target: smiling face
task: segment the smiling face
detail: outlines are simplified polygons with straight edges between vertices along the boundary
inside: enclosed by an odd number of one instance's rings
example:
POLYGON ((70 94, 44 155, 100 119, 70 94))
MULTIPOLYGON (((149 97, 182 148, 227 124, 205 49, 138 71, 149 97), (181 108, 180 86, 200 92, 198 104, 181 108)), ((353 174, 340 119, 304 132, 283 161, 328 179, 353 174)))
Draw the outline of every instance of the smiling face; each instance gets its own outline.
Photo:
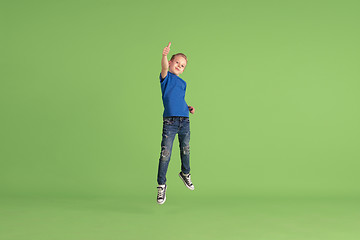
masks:
POLYGON ((187 61, 184 57, 180 56, 176 56, 171 60, 169 62, 169 71, 174 74, 178 76, 183 72, 186 66, 187 62, 187 61))

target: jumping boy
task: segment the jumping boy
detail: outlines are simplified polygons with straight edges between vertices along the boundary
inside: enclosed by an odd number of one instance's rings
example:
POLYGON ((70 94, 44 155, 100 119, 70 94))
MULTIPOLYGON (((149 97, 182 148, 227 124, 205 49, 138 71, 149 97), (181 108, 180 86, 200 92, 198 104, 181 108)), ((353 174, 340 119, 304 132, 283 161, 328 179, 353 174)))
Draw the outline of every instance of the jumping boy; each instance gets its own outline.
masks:
POLYGON ((173 143, 176 134, 178 134, 180 148, 181 166, 181 171, 179 175, 187 188, 194 191, 194 186, 191 181, 190 174, 190 165, 189 158, 190 148, 189 144, 190 138, 190 132, 189 111, 192 115, 196 110, 191 106, 188 106, 185 100, 186 82, 178 76, 184 71, 187 64, 187 58, 183 53, 174 54, 168 62, 167 56, 170 50, 171 42, 169 42, 168 46, 164 48, 162 55, 162 68, 160 76, 160 80, 162 93, 162 98, 164 107, 163 120, 163 129, 161 147, 161 153, 159 161, 157 181, 158 182, 157 203, 162 205, 166 200, 166 191, 167 187, 166 182, 166 175, 171 155, 173 143))

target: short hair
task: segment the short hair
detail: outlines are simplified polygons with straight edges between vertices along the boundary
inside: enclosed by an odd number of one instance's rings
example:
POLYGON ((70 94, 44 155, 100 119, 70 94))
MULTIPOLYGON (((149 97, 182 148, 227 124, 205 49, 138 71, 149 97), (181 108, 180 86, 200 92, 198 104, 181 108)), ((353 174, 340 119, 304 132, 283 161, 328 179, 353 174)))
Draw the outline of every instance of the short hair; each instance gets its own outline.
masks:
POLYGON ((181 53, 179 53, 172 55, 172 56, 170 60, 171 62, 175 57, 180 56, 184 58, 185 58, 186 62, 188 61, 188 60, 185 54, 181 53))

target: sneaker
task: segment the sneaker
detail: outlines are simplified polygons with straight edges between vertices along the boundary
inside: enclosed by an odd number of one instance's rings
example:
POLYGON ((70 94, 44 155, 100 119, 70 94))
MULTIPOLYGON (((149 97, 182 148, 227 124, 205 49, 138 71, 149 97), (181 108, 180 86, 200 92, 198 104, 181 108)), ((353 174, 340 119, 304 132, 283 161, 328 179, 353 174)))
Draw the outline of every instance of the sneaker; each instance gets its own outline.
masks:
POLYGON ((157 196, 157 203, 159 204, 163 204, 166 200, 166 192, 167 186, 166 184, 164 185, 160 185, 157 187, 158 191, 157 196))
POLYGON ((194 186, 191 181, 191 177, 190 179, 191 174, 186 175, 181 172, 180 171, 179 176, 183 181, 186 187, 191 190, 194 190, 194 186))

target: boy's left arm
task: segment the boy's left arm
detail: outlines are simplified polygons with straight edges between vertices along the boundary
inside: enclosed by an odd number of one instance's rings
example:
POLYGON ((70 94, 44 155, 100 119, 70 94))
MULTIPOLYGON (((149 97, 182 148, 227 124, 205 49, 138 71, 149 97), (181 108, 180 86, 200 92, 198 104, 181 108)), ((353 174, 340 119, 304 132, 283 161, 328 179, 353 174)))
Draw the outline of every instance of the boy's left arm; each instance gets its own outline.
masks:
POLYGON ((194 114, 195 110, 195 108, 191 106, 188 106, 189 112, 192 114, 194 114))

